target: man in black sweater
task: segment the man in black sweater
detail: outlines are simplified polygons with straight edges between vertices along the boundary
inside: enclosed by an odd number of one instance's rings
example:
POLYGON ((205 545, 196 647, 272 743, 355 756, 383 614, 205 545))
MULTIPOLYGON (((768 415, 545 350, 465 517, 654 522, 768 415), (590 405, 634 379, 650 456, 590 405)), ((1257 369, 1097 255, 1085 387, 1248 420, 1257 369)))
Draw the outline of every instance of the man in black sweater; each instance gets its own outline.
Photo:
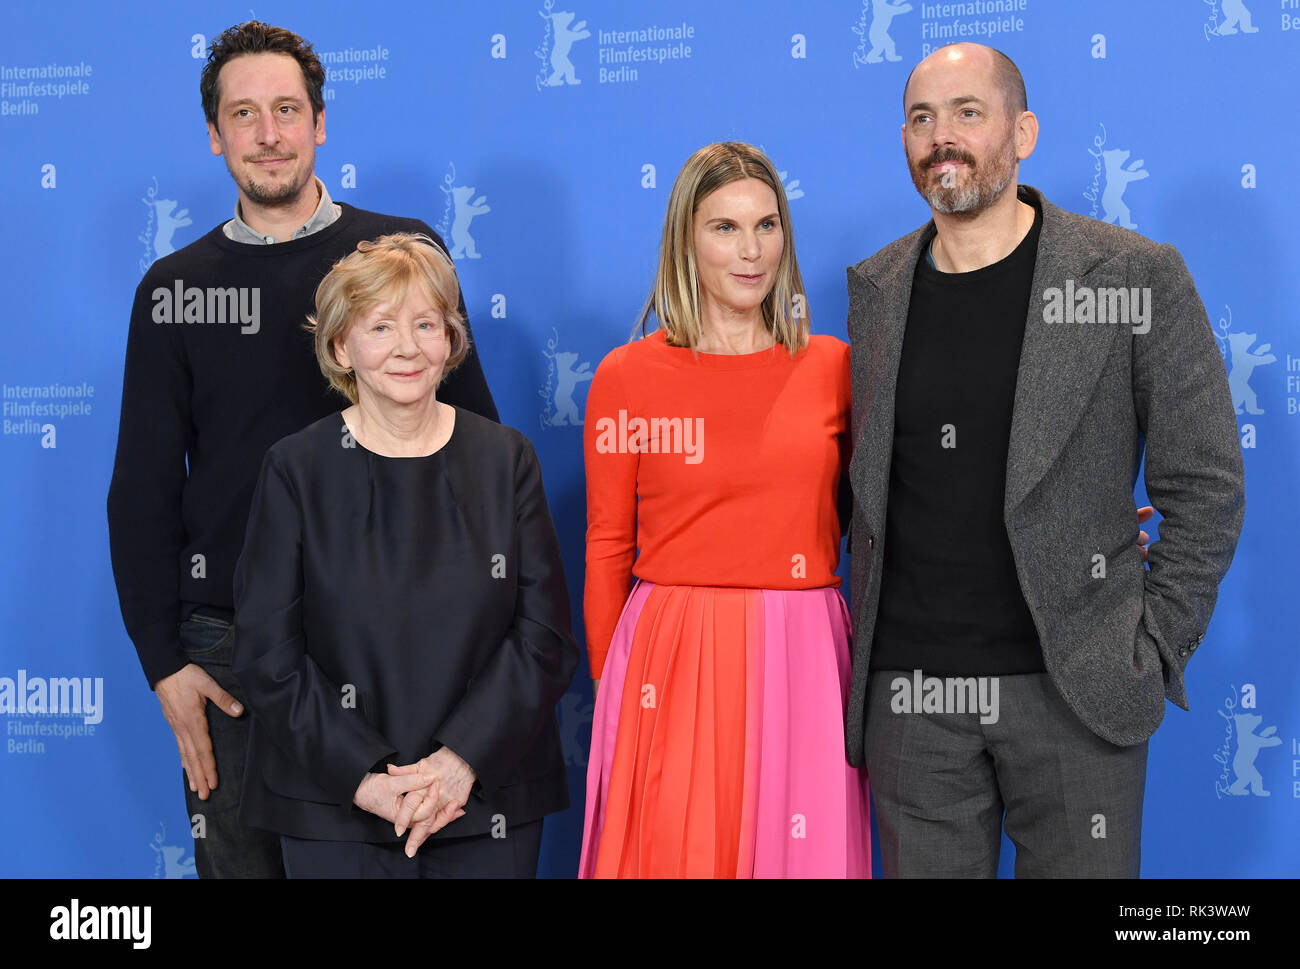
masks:
MULTIPOLYGON (((253 490, 266 450, 278 440, 347 405, 321 375, 305 324, 320 278, 359 242, 394 232, 419 232, 443 241, 420 220, 386 216, 334 202, 314 172, 315 149, 325 141, 322 65, 310 45, 291 32, 254 21, 231 28, 213 42, 200 80, 212 154, 223 156, 239 191, 234 217, 185 248, 154 262, 137 289, 129 328, 118 445, 107 505, 112 563, 125 625, 176 738, 187 780, 186 802, 194 829, 196 866, 200 877, 284 877, 278 836, 239 826, 237 815, 247 744, 247 721, 230 668, 233 639, 233 572, 241 550, 253 490)), ((440 399, 495 420, 499 416, 474 350, 439 390, 440 399)))

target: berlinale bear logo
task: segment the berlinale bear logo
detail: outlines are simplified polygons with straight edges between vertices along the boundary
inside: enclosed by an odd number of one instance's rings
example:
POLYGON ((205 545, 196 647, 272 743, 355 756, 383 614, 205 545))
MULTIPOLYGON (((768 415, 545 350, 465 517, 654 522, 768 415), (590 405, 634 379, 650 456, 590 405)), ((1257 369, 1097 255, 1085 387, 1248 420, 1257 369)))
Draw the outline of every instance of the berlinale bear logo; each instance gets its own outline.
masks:
POLYGON ((450 242, 450 257, 455 260, 482 258, 475 241, 469 230, 473 218, 491 212, 486 196, 475 197, 476 189, 472 186, 457 185, 454 164, 449 164, 449 168, 439 187, 444 194, 443 214, 437 226, 438 233, 450 242))
POLYGON ((1253 733, 1263 720, 1261 714, 1234 714, 1237 730, 1238 747, 1233 760, 1233 769, 1237 778, 1228 791, 1234 795, 1245 795, 1249 792, 1257 796, 1269 796, 1269 792, 1263 788, 1263 778, 1254 762, 1261 748, 1281 745, 1281 737, 1274 736, 1277 726, 1270 726, 1260 734, 1253 733))
POLYGON ((1249 384, 1256 368, 1265 365, 1275 363, 1277 358, 1271 351, 1271 344, 1267 343, 1256 346, 1257 334, 1233 330, 1231 306, 1225 305, 1226 315, 1219 320, 1216 329, 1216 338, 1228 364, 1228 382, 1234 408, 1237 414, 1261 415, 1265 412, 1259 404, 1257 393, 1249 384))
POLYGON ((534 52, 541 62, 536 82, 537 88, 581 84, 576 75, 575 67, 569 55, 574 43, 592 36, 584 19, 574 24, 575 13, 566 11, 552 12, 553 0, 545 0, 544 9, 538 14, 546 23, 545 33, 541 44, 534 52))
POLYGON ((550 428, 568 426, 583 426, 583 416, 573 396, 579 384, 592 380, 594 374, 588 361, 578 364, 579 357, 577 353, 558 350, 558 332, 554 330, 543 353, 548 361, 547 386, 538 392, 545 402, 545 408, 541 418, 542 428, 550 428))

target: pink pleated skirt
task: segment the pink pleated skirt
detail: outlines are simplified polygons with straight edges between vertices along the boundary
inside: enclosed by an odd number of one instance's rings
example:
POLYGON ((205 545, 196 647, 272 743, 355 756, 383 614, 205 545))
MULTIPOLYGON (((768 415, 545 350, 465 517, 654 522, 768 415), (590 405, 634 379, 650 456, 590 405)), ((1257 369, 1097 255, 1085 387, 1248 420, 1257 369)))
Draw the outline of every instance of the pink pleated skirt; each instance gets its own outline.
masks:
POLYGON ((849 613, 837 589, 769 590, 657 585, 639 581, 629 597, 613 637, 595 704, 579 877, 868 877, 870 873, 868 794, 865 770, 849 766, 844 754, 844 714, 852 674, 849 613))

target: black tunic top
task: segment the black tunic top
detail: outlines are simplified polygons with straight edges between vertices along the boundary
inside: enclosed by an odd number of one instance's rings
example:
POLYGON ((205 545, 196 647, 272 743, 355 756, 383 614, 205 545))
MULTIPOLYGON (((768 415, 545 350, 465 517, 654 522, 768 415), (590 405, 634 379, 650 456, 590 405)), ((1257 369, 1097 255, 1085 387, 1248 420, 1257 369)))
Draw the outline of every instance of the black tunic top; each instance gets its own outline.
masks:
POLYGON ((434 837, 485 834, 499 813, 510 826, 568 807, 568 789, 554 710, 579 661, 560 556, 534 450, 521 433, 457 408, 455 429, 445 447, 427 457, 395 458, 376 455, 355 442, 337 413, 275 443, 263 464, 235 577, 236 627, 234 668, 253 716, 241 814, 243 822, 300 838, 380 842, 397 840, 391 824, 351 804, 366 771, 381 763, 409 764, 445 745, 469 763, 479 777, 464 814, 434 837))

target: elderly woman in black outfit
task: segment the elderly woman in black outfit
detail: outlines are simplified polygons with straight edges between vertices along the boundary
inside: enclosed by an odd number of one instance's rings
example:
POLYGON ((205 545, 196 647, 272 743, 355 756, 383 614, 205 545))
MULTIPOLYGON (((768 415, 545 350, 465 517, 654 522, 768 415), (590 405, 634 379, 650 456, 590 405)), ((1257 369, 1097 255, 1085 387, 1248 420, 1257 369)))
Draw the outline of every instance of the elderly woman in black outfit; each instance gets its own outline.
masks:
POLYGON ((468 352, 466 330, 457 315, 456 276, 444 252, 424 236, 392 235, 365 244, 336 264, 318 288, 312 329, 322 370, 353 405, 278 442, 265 457, 235 578, 236 620, 235 673, 246 690, 253 721, 241 815, 244 822, 280 833, 288 876, 535 876, 543 815, 568 807, 568 790, 554 710, 578 663, 559 551, 534 450, 519 432, 438 401, 435 389, 468 352))

